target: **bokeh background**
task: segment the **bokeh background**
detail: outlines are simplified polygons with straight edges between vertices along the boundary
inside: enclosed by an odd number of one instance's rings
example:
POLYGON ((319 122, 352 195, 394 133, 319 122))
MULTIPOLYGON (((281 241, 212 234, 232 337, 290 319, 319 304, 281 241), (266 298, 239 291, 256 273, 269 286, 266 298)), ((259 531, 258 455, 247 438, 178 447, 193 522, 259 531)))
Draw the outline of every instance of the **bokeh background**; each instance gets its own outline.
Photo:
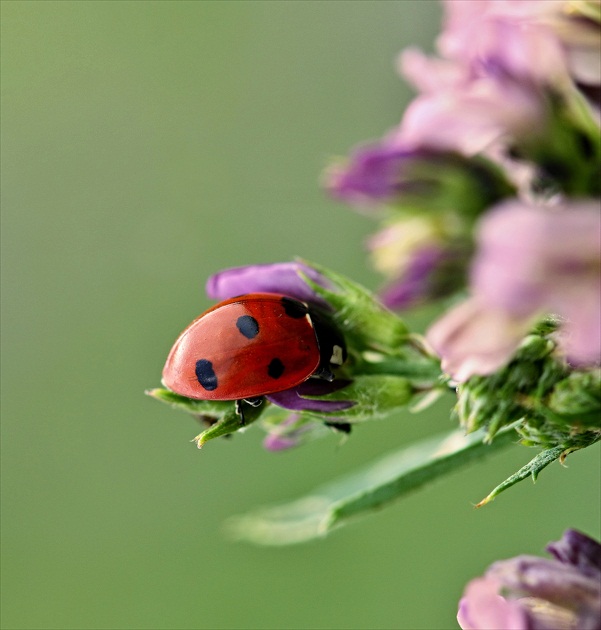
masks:
MULTIPOLYGON (((258 548, 228 541, 221 532, 224 519, 257 506, 295 497, 402 444, 449 429, 448 398, 427 414, 398 416, 358 428, 344 446, 336 436, 289 453, 271 454, 262 450, 260 428, 198 450, 189 441, 200 429, 191 418, 144 396, 144 389, 158 385, 165 356, 179 331, 210 304, 202 291, 206 276, 226 266, 284 260, 298 254, 331 267, 375 289, 379 280, 368 268, 362 247, 373 222, 327 199, 319 187, 320 172, 331 158, 395 125, 412 94, 394 72, 395 54, 410 43, 431 48, 440 22, 440 5, 429 1, 342 2, 47 2, 2 2, 3 439, 2 628, 455 628, 456 604, 465 582, 497 558, 539 552, 568 526, 599 534, 599 448, 572 455, 565 470, 556 463, 542 474, 535 487, 527 481, 478 512, 471 505, 535 454, 518 446, 444 480, 321 541, 290 548, 258 548)), ((426 325, 424 312, 410 319, 419 331, 426 325)))

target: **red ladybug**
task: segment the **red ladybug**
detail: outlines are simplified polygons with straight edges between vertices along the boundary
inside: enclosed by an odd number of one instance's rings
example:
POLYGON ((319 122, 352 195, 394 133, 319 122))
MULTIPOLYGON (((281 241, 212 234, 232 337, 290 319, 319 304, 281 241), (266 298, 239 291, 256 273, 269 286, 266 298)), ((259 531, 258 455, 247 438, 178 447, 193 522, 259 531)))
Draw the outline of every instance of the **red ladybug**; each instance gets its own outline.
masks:
POLYGON ((320 312, 297 300, 280 294, 256 293, 233 298, 215 305, 192 322, 179 337, 170 352, 163 370, 163 382, 170 390, 189 398, 205 400, 246 400, 252 404, 258 404, 262 396, 292 388, 313 376, 333 381, 334 375, 332 369, 342 364, 346 357, 346 350, 341 336, 320 312))

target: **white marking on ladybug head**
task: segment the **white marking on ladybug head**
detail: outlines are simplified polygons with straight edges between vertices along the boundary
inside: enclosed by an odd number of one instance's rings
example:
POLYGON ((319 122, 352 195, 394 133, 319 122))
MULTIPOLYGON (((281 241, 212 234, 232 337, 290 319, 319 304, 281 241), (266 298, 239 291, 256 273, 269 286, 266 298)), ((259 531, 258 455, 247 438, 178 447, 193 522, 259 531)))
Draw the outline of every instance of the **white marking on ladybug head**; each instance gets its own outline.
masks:
POLYGON ((336 365, 342 365, 343 361, 343 350, 341 346, 333 345, 332 355, 330 359, 330 363, 336 365))

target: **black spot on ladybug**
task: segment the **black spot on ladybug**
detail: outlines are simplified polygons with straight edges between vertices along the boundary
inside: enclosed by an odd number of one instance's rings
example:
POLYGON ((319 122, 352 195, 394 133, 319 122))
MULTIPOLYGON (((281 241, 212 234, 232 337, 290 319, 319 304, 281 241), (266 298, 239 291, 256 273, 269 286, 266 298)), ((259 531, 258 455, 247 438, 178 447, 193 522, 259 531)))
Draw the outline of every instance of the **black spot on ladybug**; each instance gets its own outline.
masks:
POLYGON ((249 339, 253 339, 259 332, 259 325, 256 319, 249 315, 243 315, 236 320, 236 325, 238 329, 242 335, 249 339))
POLYGON ((297 319, 303 318, 308 312, 308 309, 306 305, 296 300, 284 296, 281 300, 282 305, 286 314, 287 315, 292 318, 297 319))
POLYGON ((272 359, 268 366, 267 371, 269 376, 274 379, 277 379, 281 377, 285 369, 284 365, 280 359, 276 357, 276 358, 272 359))
POLYGON ((203 388, 208 391, 212 391, 216 389, 218 385, 218 381, 211 362, 205 359, 201 359, 196 362, 195 369, 195 373, 198 381, 203 388))

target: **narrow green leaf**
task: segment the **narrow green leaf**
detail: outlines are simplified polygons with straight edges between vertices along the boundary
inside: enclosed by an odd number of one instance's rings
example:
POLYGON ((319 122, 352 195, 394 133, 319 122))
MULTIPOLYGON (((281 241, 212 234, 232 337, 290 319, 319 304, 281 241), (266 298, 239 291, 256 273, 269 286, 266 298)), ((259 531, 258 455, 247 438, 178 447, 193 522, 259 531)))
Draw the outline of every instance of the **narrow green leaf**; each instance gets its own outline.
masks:
POLYGON ((466 437, 460 429, 443 436, 428 439, 384 457, 358 472, 317 489, 306 497, 278 506, 273 506, 230 519, 226 524, 227 532, 236 539, 263 545, 282 545, 298 543, 324 536, 331 530, 344 524, 353 517, 367 514, 425 484, 449 473, 472 461, 482 458, 515 441, 516 435, 512 427, 507 427, 498 433, 492 444, 483 444, 483 432, 474 433, 466 437))
POLYGON ((547 466, 561 457, 562 453, 567 450, 565 446, 557 446, 557 447, 546 449, 537 454, 531 461, 499 485, 481 501, 474 507, 479 507, 484 506, 505 490, 519 482, 531 476, 533 481, 536 481, 538 474, 547 466))

